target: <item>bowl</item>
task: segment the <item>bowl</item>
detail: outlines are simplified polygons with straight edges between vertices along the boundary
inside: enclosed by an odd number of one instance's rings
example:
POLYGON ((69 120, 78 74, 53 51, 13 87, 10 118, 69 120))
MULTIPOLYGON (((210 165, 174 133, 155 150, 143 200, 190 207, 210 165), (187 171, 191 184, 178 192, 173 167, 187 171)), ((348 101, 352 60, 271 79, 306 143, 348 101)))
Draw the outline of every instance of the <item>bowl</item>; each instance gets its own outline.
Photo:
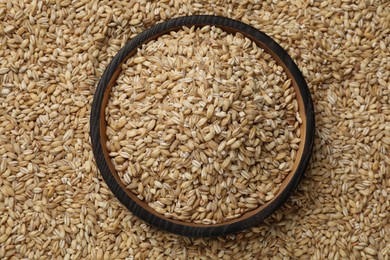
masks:
POLYGON ((287 200, 302 177, 308 165, 312 152, 315 128, 314 121, 314 111, 310 93, 308 87, 300 70, 285 50, 271 38, 264 33, 244 23, 224 17, 205 15, 197 15, 176 18, 158 24, 142 32, 126 44, 114 57, 103 74, 97 86, 92 105, 90 120, 90 133, 93 151, 98 168, 108 186, 119 201, 138 217, 158 228, 180 235, 198 237, 217 236, 237 232, 257 225, 273 213, 287 200), (274 58, 278 65, 283 68, 291 82, 296 94, 300 118, 302 119, 300 136, 301 140, 293 166, 292 171, 284 178, 279 190, 271 200, 253 210, 247 212, 236 218, 217 224, 202 224, 182 221, 168 218, 156 211, 130 191, 126 187, 122 182, 110 159, 109 152, 106 146, 107 138, 107 123, 105 117, 105 110, 110 96, 110 92, 122 70, 122 64, 130 57, 136 53, 138 48, 144 44, 158 37, 171 31, 180 30, 183 26, 190 27, 201 27, 208 25, 218 27, 229 33, 240 33, 254 42, 274 58))

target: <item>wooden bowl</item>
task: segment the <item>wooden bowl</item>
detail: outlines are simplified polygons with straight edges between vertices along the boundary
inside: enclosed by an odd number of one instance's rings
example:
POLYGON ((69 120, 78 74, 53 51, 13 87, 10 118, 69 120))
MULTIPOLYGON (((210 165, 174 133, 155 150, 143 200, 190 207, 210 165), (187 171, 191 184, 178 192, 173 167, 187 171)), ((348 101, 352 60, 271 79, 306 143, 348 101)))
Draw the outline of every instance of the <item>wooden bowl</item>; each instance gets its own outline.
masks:
POLYGON ((90 133, 93 150, 97 165, 109 188, 124 205, 138 217, 161 229, 182 235, 191 236, 216 236, 236 232, 257 225, 270 215, 284 203, 297 185, 307 168, 312 151, 315 130, 313 105, 308 87, 298 67, 284 49, 267 35, 252 27, 241 22, 219 16, 198 15, 177 18, 158 24, 144 31, 127 43, 116 55, 106 69, 99 82, 94 97, 90 119, 90 133), (158 213, 125 187, 111 162, 106 144, 107 139, 106 130, 107 123, 105 119, 105 111, 111 90, 121 72, 122 65, 128 58, 136 53, 138 48, 142 45, 166 33, 179 30, 184 26, 189 27, 193 26, 200 27, 207 25, 218 27, 228 32, 233 33, 239 32, 253 41, 273 57, 279 65, 283 67, 287 75, 292 81, 299 107, 299 114, 303 121, 301 125, 301 141, 291 173, 283 181, 278 192, 273 199, 255 209, 244 214, 237 218, 221 223, 211 225, 184 222, 179 220, 170 219, 158 213))

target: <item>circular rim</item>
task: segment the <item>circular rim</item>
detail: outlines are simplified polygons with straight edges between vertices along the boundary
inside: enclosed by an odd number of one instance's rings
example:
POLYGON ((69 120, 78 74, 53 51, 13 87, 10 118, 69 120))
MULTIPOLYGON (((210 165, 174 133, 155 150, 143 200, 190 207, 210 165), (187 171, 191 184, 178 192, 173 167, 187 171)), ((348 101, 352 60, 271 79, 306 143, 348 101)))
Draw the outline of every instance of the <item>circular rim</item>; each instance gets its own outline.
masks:
POLYGON ((98 168, 108 186, 121 203, 137 216, 156 227, 180 235, 200 237, 223 235, 240 231, 259 224, 279 208, 288 198, 301 179, 308 165, 313 148, 315 127, 313 103, 308 87, 298 67, 284 49, 269 36, 253 27, 238 21, 223 17, 207 15, 195 15, 175 18, 156 25, 142 32, 126 44, 114 57, 103 74, 97 86, 92 105, 90 120, 90 133, 93 151, 98 168), (166 33, 179 30, 184 26, 190 27, 194 26, 199 27, 208 25, 215 26, 231 33, 239 32, 253 41, 271 55, 284 70, 291 80, 296 93, 300 115, 302 119, 301 132, 301 137, 304 142, 300 146, 294 168, 282 183, 280 190, 273 199, 256 209, 244 214, 239 218, 217 224, 208 225, 191 223, 167 218, 155 211, 125 188, 111 162, 106 145, 107 138, 106 131, 105 109, 110 95, 110 91, 121 71, 122 63, 135 53, 140 46, 166 33))

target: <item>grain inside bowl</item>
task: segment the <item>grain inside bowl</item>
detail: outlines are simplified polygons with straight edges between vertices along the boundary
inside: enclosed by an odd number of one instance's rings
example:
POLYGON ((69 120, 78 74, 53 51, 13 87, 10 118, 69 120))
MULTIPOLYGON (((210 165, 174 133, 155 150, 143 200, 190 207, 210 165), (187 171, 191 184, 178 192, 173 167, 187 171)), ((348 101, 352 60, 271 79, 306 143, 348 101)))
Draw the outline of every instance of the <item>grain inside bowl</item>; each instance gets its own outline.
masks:
POLYGON ((272 57, 240 34, 229 34, 220 29, 207 26, 199 29, 187 28, 160 37, 146 44, 124 64, 116 86, 112 89, 106 112, 108 142, 107 146, 114 165, 123 183, 142 200, 159 213, 169 218, 204 224, 220 223, 254 209, 273 199, 285 177, 291 172, 300 141, 300 119, 298 113, 298 105, 291 82, 283 70, 272 57))

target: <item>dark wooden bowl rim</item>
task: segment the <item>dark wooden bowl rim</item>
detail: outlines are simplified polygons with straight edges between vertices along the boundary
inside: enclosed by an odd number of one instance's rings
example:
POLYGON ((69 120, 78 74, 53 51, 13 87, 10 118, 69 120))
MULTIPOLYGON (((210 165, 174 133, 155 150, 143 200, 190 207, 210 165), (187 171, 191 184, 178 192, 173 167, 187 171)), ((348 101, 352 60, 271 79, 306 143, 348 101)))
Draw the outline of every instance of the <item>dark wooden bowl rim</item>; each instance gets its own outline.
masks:
POLYGON ((308 87, 298 67, 284 49, 266 34, 248 25, 238 21, 223 17, 204 15, 196 15, 172 19, 156 25, 139 34, 125 45, 116 55, 106 69, 99 82, 93 100, 90 118, 90 133, 93 151, 97 165, 107 185, 119 200, 125 206, 137 216, 156 227, 174 233, 187 236, 216 236, 236 232, 257 225, 274 212, 286 201, 302 177, 308 165, 311 156, 314 139, 315 126, 313 105, 308 87), (185 222, 168 218, 158 213, 128 190, 121 181, 110 159, 109 152, 106 146, 107 137, 106 132, 105 108, 109 99, 111 89, 115 85, 117 77, 121 72, 123 62, 136 53, 137 49, 142 45, 168 32, 180 30, 184 26, 189 27, 193 26, 200 27, 208 25, 218 27, 230 33, 239 32, 255 42, 275 59, 278 64, 283 67, 287 75, 292 81, 299 107, 299 114, 303 121, 301 125, 301 142, 297 153, 297 157, 291 172, 283 181, 279 191, 272 200, 259 207, 240 216, 222 223, 208 225, 185 222))

